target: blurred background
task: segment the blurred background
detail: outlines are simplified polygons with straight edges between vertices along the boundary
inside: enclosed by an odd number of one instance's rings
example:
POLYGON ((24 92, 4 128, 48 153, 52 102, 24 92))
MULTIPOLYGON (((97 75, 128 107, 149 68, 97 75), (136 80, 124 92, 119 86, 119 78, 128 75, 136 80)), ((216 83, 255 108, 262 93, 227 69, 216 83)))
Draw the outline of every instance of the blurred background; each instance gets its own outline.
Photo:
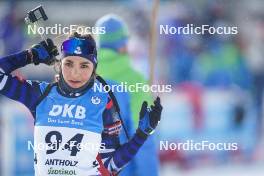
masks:
MULTIPOLYGON (((238 151, 212 151, 158 150, 160 162, 159 175, 164 176, 184 175, 197 176, 217 175, 244 176, 254 176, 263 175, 264 171, 263 108, 264 69, 264 0, 159 0, 155 29, 156 44, 154 55, 156 59, 154 70, 154 84, 172 84, 172 92, 166 93, 159 93, 164 109, 158 133, 158 141, 168 141, 172 143, 184 142, 191 140, 198 142, 205 141, 216 142, 230 142, 238 144, 238 151), (159 25, 186 26, 186 24, 220 26, 238 26, 238 35, 212 35, 208 34, 200 35, 195 34, 189 35, 178 34, 170 35, 159 35, 159 25)), ((27 11, 42 4, 49 18, 43 26, 52 26, 57 23, 67 26, 74 24, 89 26, 94 26, 96 20, 106 14, 115 13, 122 17, 128 24, 130 35, 129 50, 134 68, 143 74, 148 80, 150 67, 149 57, 150 43, 153 42, 150 36, 153 19, 153 8, 154 0, 121 0, 75 1, 0 1, 0 57, 28 48, 41 40, 40 35, 28 35, 24 19, 27 11)), ((2 97, 0 97, 0 168, 2 176, 28 176, 33 175, 33 151, 28 149, 28 141, 33 141, 33 120, 27 109, 21 105, 2 97)), ((52 68, 43 65, 36 67, 31 65, 12 73, 18 76, 27 79, 51 81, 55 72, 52 68)), ((62 36, 49 35, 59 45, 62 36)))

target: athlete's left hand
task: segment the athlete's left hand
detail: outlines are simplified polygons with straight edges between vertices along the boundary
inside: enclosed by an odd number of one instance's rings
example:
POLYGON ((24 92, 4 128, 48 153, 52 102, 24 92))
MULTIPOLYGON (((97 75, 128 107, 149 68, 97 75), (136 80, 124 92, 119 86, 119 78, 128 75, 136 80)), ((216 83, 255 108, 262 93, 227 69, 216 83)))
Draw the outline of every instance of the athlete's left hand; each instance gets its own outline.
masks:
POLYGON ((140 113, 140 117, 138 130, 142 131, 144 134, 149 135, 153 134, 155 130, 155 129, 160 121, 161 117, 161 113, 163 108, 160 103, 160 99, 158 96, 154 102, 154 105, 151 105, 150 109, 149 107, 148 109, 148 105, 146 101, 143 102, 142 105, 140 113))

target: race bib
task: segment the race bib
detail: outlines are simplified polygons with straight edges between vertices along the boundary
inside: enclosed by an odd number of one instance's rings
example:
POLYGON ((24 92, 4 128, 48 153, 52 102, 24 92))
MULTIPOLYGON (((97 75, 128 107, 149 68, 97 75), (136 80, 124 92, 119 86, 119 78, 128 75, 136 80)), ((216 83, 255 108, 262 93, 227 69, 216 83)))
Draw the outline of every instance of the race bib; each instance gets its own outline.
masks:
POLYGON ((64 127, 37 126, 35 127, 34 143, 35 159, 35 175, 38 176, 63 175, 75 175, 82 176, 95 175, 99 175, 99 170, 98 172, 99 165, 97 161, 96 162, 96 157, 101 147, 105 147, 101 143, 101 134, 79 129, 64 127))

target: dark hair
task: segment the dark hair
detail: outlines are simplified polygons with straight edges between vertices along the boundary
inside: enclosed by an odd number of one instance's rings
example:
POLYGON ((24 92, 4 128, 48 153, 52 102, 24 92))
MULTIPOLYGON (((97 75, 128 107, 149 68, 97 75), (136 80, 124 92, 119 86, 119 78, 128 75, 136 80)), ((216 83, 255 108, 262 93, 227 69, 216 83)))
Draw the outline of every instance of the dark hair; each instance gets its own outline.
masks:
POLYGON ((77 38, 89 40, 94 42, 95 46, 96 44, 94 37, 90 34, 80 34, 77 32, 73 32, 75 33, 70 34, 69 38, 68 36, 69 39, 75 37, 77 38))

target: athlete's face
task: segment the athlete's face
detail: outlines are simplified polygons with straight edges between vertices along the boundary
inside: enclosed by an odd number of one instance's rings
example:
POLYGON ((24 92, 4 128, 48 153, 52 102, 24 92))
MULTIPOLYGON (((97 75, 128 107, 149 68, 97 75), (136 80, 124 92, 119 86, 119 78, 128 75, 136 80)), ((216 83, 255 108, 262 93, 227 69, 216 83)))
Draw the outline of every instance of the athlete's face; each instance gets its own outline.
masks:
POLYGON ((62 68, 62 73, 63 77, 68 85, 73 88, 79 88, 86 84, 87 82, 90 78, 92 74, 94 67, 93 63, 90 61, 84 58, 77 56, 66 56, 62 61, 61 70, 62 68))

